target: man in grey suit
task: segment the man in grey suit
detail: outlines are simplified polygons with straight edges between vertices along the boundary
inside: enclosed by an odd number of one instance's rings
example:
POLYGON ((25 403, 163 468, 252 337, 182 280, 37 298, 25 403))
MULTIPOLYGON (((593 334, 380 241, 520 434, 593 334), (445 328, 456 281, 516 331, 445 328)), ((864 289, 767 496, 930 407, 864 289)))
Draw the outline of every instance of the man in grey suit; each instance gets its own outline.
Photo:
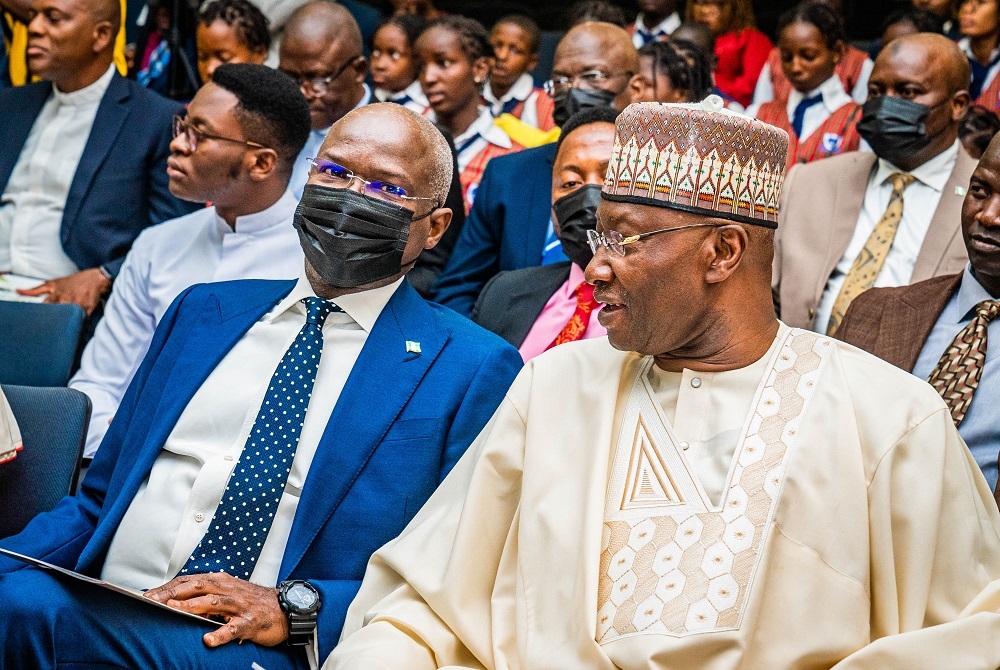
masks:
POLYGON ((968 106, 970 73, 967 59, 953 42, 938 35, 918 34, 895 40, 877 59, 869 83, 869 94, 858 128, 875 153, 855 152, 792 168, 785 179, 775 249, 773 287, 781 319, 791 326, 833 333, 854 296, 873 286, 898 286, 962 270, 968 259, 959 228, 961 207, 976 161, 963 151, 957 137, 958 125, 968 106))

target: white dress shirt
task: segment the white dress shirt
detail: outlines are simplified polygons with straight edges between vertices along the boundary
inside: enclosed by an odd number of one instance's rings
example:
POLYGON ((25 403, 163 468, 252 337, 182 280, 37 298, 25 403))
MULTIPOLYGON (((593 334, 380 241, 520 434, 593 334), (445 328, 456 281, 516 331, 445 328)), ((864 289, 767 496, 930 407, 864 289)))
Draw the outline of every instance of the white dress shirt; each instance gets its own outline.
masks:
POLYGON ((426 97, 420 84, 419 80, 414 80, 411 84, 404 89, 400 91, 393 93, 384 89, 376 88, 373 93, 376 100, 383 102, 387 101, 396 102, 421 115, 425 115, 430 108, 430 104, 426 97))
POLYGON ((644 15, 640 11, 635 22, 632 39, 636 49, 640 49, 648 42, 664 39, 675 31, 681 24, 681 20, 678 13, 674 12, 667 17, 652 29, 646 29, 644 22, 644 15), (653 37, 648 40, 644 39, 644 35, 653 37))
MULTIPOLYGON (((917 179, 904 190, 904 209, 897 231, 880 273, 874 283, 874 287, 893 287, 909 284, 915 264, 931 221, 937 208, 943 189, 952 173, 958 157, 959 144, 957 140, 951 147, 910 172, 917 179)), ((825 334, 833 307, 851 267, 887 208, 892 191, 890 176, 897 172, 907 172, 879 157, 868 183, 862 207, 852 239, 829 279, 816 311, 812 329, 825 334)))
MULTIPOLYGON (((819 86, 805 94, 793 88, 786 104, 786 112, 790 123, 793 119, 796 108, 804 98, 822 94, 822 101, 807 108, 804 116, 800 140, 808 138, 835 112, 846 104, 852 103, 853 99, 846 93, 839 77, 833 75, 819 86)), ((747 111, 748 115, 756 117, 759 110, 760 105, 754 103, 747 111)))
POLYGON ((144 230, 137 239, 125 260, 94 336, 85 349, 80 369, 68 385, 87 394, 94 403, 84 455, 91 457, 97 450, 128 386, 147 350, 155 329, 168 307, 183 290, 197 283, 253 278, 266 279, 293 279, 301 273, 304 261, 297 234, 291 223, 298 200, 289 190, 276 203, 263 211, 237 218, 234 230, 210 207, 144 230))
POLYGON ((507 92, 506 94, 499 98, 494 95, 491 88, 491 85, 488 80, 483 91, 483 99, 488 103, 491 113, 494 117, 500 116, 503 110, 504 104, 512 100, 523 101, 527 100, 534 90, 534 81, 530 74, 525 73, 518 78, 507 92))
MULTIPOLYGON (((293 167, 293 172, 289 182, 289 188, 297 200, 301 198, 305 186, 312 166, 307 159, 318 157, 320 149, 330 129, 328 128, 317 130, 312 130, 303 148, 295 160, 293 167)), ((372 93, 367 84, 363 84, 364 94, 355 109, 362 107, 370 103, 372 99, 372 93)))
MULTIPOLYGON (((769 63, 765 63, 758 78, 751 107, 758 106, 774 99, 774 92, 769 63)), ((869 58, 863 63, 858 81, 850 92, 850 98, 862 105, 867 99, 868 94, 867 85, 875 63, 869 58)))
POLYGON ((47 279, 57 278, 78 272, 79 268, 64 252, 61 241, 61 227, 66 201, 100 104, 115 72, 112 64, 106 73, 91 85, 70 93, 61 93, 53 84, 53 93, 44 104, 29 134, 0 201, 0 271, 47 279))
MULTIPOLYGON (((205 380, 178 419, 148 475, 131 502, 111 542, 101 577, 109 582, 145 590, 164 583, 178 574, 208 529, 257 416, 274 370, 304 325, 306 312, 301 300, 315 294, 303 273, 290 293, 248 330, 205 380)), ((250 581, 263 586, 276 587, 282 560, 298 504, 317 447, 349 375, 379 315, 403 279, 389 285, 340 297, 332 301, 345 311, 329 314, 323 327, 324 343, 314 386, 287 484, 250 581)))
POLYGON ((456 148, 458 169, 461 173, 477 155, 490 144, 496 145, 508 149, 513 146, 510 137, 497 125, 488 107, 481 106, 478 117, 466 131, 454 138, 454 144, 456 148))

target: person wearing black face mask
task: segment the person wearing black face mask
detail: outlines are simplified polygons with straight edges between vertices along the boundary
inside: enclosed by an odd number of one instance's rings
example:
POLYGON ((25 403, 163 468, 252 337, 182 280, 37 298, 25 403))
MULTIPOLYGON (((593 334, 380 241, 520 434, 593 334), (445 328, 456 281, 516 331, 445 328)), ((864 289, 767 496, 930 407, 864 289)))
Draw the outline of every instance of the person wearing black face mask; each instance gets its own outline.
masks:
MULTIPOLYGON (((484 173, 471 211, 447 265, 432 290, 436 301, 466 315, 471 315, 476 299, 488 281, 498 272, 566 261, 552 225, 550 191, 555 145, 549 144, 491 160, 484 173)), ((551 80, 546 87, 556 101, 555 119, 561 126, 572 114, 588 108, 623 109, 630 101, 629 79, 638 69, 638 55, 628 34, 621 28, 606 23, 590 22, 573 27, 560 42, 555 53, 551 80)))
MULTIPOLYGON (((248 668, 255 659, 271 670, 309 667, 309 648, 323 660, 338 642, 348 606, 358 589, 371 553, 401 532, 490 419, 522 365, 516 349, 452 311, 423 300, 403 277, 423 249, 433 247, 449 225, 451 210, 441 207, 452 180, 452 155, 443 136, 428 120, 393 102, 354 109, 334 124, 319 151, 294 220, 306 258, 299 280, 244 280, 199 284, 183 291, 165 313, 77 495, 62 500, 56 512, 39 515, 22 533, 0 540, 2 547, 28 556, 55 557, 63 564, 145 592, 145 597, 180 610, 225 618, 225 626, 209 626, 95 589, 83 598, 72 584, 0 553, 0 641, 5 652, 0 667, 56 668, 69 657, 88 667, 144 667, 144 659, 183 656, 184 667, 248 668)), ((281 147, 282 161, 291 161, 299 148, 281 147)), ((221 141, 206 130, 199 144, 221 141)))
POLYGON ((600 307, 593 298, 593 287, 584 281, 584 270, 593 255, 587 240, 587 231, 596 228, 596 213, 614 139, 614 127, 617 111, 605 106, 585 110, 572 117, 565 125, 557 150, 552 181, 552 214, 555 227, 569 261, 499 273, 484 287, 473 312, 473 320, 517 346, 525 362, 552 347, 568 341, 604 336, 605 331, 595 318, 600 307))
POLYGON ((959 230, 961 203, 976 163, 959 144, 957 127, 969 104, 969 66, 966 58, 954 43, 940 35, 918 34, 895 39, 877 58, 869 82, 869 93, 857 129, 874 153, 859 151, 792 168, 786 176, 780 225, 776 240, 773 285, 782 320, 792 326, 833 334, 852 300, 868 288, 906 285, 940 275, 960 272, 968 260, 959 230))

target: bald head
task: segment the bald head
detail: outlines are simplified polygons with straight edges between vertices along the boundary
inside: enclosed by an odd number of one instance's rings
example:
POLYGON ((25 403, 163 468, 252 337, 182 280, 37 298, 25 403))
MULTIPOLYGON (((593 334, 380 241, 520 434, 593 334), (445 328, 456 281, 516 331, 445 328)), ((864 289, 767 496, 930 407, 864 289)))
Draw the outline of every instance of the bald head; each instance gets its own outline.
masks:
POLYGON ((362 35, 355 20, 348 10, 341 5, 327 0, 314 0, 304 5, 294 12, 286 25, 282 41, 289 40, 325 44, 335 42, 345 50, 354 53, 361 53, 363 49, 362 35))
POLYGON ((885 50, 881 53, 876 61, 876 68, 880 62, 886 67, 897 67, 902 64, 921 64, 940 77, 942 84, 950 95, 968 89, 971 77, 968 60, 956 43, 942 35, 930 33, 918 33, 893 40, 885 50))
POLYGON ((610 23, 594 22, 586 22, 571 28, 558 44, 555 52, 553 70, 564 71, 581 62, 602 63, 613 72, 626 71, 634 73, 638 70, 638 55, 631 38, 625 30, 610 23))

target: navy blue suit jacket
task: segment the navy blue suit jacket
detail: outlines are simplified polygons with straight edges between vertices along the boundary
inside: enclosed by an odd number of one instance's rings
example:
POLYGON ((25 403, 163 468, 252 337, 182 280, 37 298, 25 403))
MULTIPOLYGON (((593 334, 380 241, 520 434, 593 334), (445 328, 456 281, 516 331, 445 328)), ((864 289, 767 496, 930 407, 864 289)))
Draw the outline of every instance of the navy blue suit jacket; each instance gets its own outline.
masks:
POLYGON ((477 298, 488 281, 499 272, 540 265, 550 217, 552 173, 557 144, 551 143, 540 147, 492 159, 486 167, 472 208, 449 260, 433 288, 433 296, 436 301, 466 316, 471 316, 477 298))
MULTIPOLYGON (((177 199, 169 193, 166 162, 172 137, 171 118, 182 110, 182 106, 145 89, 115 73, 97 110, 94 123, 68 193, 61 226, 61 243, 66 254, 81 269, 103 266, 115 277, 132 243, 144 228, 188 213, 202 206, 177 199)), ((0 194, 5 191, 12 172, 35 121, 52 92, 52 83, 39 82, 34 84, 0 90, 0 107, 5 117, 0 126, 0 194)))
MULTIPOLYGON (((404 281, 378 318, 334 408, 309 470, 280 569, 279 579, 309 579, 323 595, 317 632, 323 659, 337 643, 349 603, 355 596, 372 552, 399 534, 489 420, 522 365, 518 352, 494 335, 445 308, 427 302, 404 281), (407 353, 406 341, 420 342, 420 353, 407 353)), ((101 572, 110 543, 128 507, 192 396, 235 343, 294 287, 294 281, 246 280, 194 286, 181 294, 165 314, 77 495, 64 498, 53 511, 37 516, 19 535, 0 541, 0 546, 96 576, 101 572)), ((25 567, 0 556, 0 574, 25 567)))

